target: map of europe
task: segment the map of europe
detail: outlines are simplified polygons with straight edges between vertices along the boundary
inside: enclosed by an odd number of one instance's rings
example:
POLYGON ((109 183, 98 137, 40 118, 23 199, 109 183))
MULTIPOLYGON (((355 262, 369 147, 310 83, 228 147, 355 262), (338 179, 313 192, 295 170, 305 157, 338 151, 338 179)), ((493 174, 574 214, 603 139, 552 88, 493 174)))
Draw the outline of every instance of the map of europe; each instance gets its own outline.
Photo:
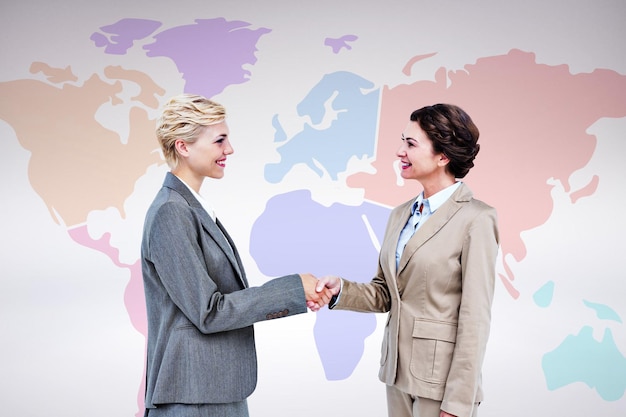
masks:
MULTIPOLYGON (((296 166, 304 166, 320 178, 326 176, 335 181, 345 175, 348 186, 365 191, 361 205, 333 204, 327 207, 314 200, 309 190, 303 189, 272 196, 250 232, 250 253, 262 273, 269 277, 304 268, 323 276, 327 270, 356 281, 368 282, 376 271, 377 253, 391 208, 416 196, 421 190, 397 180, 395 149, 411 110, 437 102, 452 102, 467 110, 481 130, 481 150, 474 168, 465 180, 477 196, 498 209, 504 267, 498 278, 512 300, 520 297, 519 279, 506 264, 507 255, 521 262, 528 251, 519 234, 547 222, 553 208, 549 178, 561 182, 573 203, 592 195, 603 178, 591 176, 585 186, 574 189, 567 179, 591 159, 597 140, 586 129, 600 118, 626 117, 626 77, 610 70, 598 69, 590 73, 571 74, 567 66, 538 64, 532 52, 513 49, 504 55, 483 57, 459 70, 438 69, 434 79, 399 85, 378 85, 355 72, 339 71, 322 75, 300 102, 294 104, 297 114, 308 121, 297 134, 286 133, 279 113, 270 121, 275 131, 274 143, 281 160, 265 164, 265 181, 275 184, 285 180, 296 166), (355 172, 349 170, 351 159, 370 160, 372 170, 355 172), (524 209, 531 194, 534 210, 524 209), (272 254, 282 252, 280 265, 272 254)), ((166 91, 148 73, 111 64, 85 80, 73 74, 70 61, 62 68, 35 61, 30 68, 32 78, 0 82, 0 117, 14 129, 20 145, 30 153, 28 180, 49 209, 50 219, 63 227, 75 243, 106 255, 114 265, 131 273, 124 300, 133 327, 145 337, 147 331, 140 262, 122 262, 108 232, 95 240, 88 232, 89 214, 114 207, 124 217, 124 201, 134 192, 135 182, 152 166, 163 164, 154 137, 154 116, 166 91), (104 111, 119 112, 126 120, 126 137, 100 122, 104 111), (122 96, 130 84, 134 88, 130 106, 123 106, 122 96)), ((169 58, 179 71, 186 92, 213 97, 231 85, 248 83, 254 72, 244 69, 255 65, 258 42, 272 28, 252 28, 251 23, 222 19, 200 19, 186 25, 164 28, 161 21, 128 18, 93 30, 90 40, 104 55, 124 55, 137 48, 136 42, 150 38, 154 41, 142 47, 146 58, 169 58), (194 39, 202 39, 202 51, 192 48, 194 39)), ((616 346, 611 329, 605 329, 601 341, 594 340, 590 326, 580 326, 579 331, 566 337, 559 346, 543 355, 541 366, 550 391, 581 381, 606 401, 620 400, 626 391, 626 359, 616 346)), ((349 378, 362 357, 365 339, 376 329, 376 319, 371 315, 323 310, 318 313, 314 330, 317 350, 328 381, 349 378)), ((579 300, 602 321, 624 324, 613 307, 590 300, 579 300)), ((360 41, 357 33, 324 40, 330 54, 350 53, 351 45, 360 41)), ((556 287, 549 279, 532 296, 538 307, 549 308, 556 287)), ((417 55, 400 70, 409 75, 414 65, 433 55, 417 55)))

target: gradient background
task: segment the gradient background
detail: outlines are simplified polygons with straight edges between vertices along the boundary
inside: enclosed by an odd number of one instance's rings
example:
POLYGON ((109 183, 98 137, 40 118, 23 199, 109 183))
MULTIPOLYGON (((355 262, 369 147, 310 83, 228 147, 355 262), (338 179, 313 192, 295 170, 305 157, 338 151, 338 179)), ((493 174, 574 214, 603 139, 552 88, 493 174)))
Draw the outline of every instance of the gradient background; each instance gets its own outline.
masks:
MULTIPOLYGON (((34 61, 56 68, 70 67, 79 86, 96 73, 105 79, 105 67, 118 66, 148 74, 161 91, 158 102, 184 90, 184 80, 171 60, 148 58, 139 46, 125 55, 104 54, 90 39, 92 33, 125 17, 161 21, 164 28, 192 24, 195 19, 222 18, 272 30, 260 37, 248 82, 229 86, 213 98, 227 106, 234 152, 222 181, 206 181, 203 189, 238 245, 252 285, 259 285, 271 276, 251 253, 251 233, 273 196, 309 189, 312 200, 326 207, 336 202, 354 207, 369 201, 387 209, 398 203, 369 197, 393 185, 393 176, 378 168, 370 184, 357 186, 350 174, 374 173, 375 161, 356 158, 338 179, 316 175, 310 167, 296 164, 279 183, 266 181, 266 166, 280 162, 272 120, 276 115, 289 138, 308 122, 295 109, 325 74, 346 70, 372 82, 390 101, 380 100, 378 158, 394 158, 382 150, 383 139, 397 140, 406 122, 396 126, 386 115, 409 118, 400 96, 405 84, 435 82, 442 67, 460 77, 481 59, 506 56, 517 50, 535 56, 534 70, 550 67, 563 75, 563 85, 551 79, 537 86, 535 73, 520 64, 519 83, 498 84, 496 76, 474 81, 468 105, 483 133, 498 125, 497 146, 484 144, 485 177, 500 184, 495 192, 488 181, 469 182, 476 194, 503 212, 519 216, 500 218, 512 238, 523 242, 523 254, 505 251, 499 261, 493 326, 483 374, 487 401, 480 408, 480 416, 622 415, 626 413, 624 358, 626 347, 623 252, 624 208, 622 159, 626 154, 626 74, 626 4, 622 1, 368 1, 322 0, 305 4, 293 1, 106 1, 23 1, 0 5, 0 101, 4 114, 19 115, 24 127, 46 122, 54 132, 59 129, 34 94, 23 102, 16 80, 47 80, 41 73, 30 72, 34 61), (600 343, 609 330, 619 354, 606 362, 612 352, 582 351, 568 363, 614 366, 595 387, 578 381, 558 388, 548 386, 541 358, 587 326, 600 343), (565 176, 541 179, 536 189, 518 189, 516 179, 531 177, 547 166, 565 176), (588 160, 573 143, 572 126, 596 139, 588 160), (521 103, 537 111, 505 122, 494 111, 521 103), (351 49, 332 54, 324 38, 357 35, 351 49), (605 319, 586 306, 585 301, 609 306, 618 319, 605 319), (542 101, 525 91, 556 91, 564 100, 542 101), (569 90, 574 75, 593 74, 578 91, 569 90), (552 283, 555 289, 548 306, 541 306, 541 290, 552 283), (560 169, 580 156, 583 165, 572 170, 560 169), (533 202, 540 199, 544 215, 534 218, 533 202), (602 383, 610 385, 617 398, 606 400, 602 383), (407 64, 417 56, 427 56, 407 70, 407 64), (499 159, 513 148, 515 159, 499 159), (605 96, 608 109, 594 102, 605 96)), ((84 189, 61 195, 53 171, 84 179, 83 167, 102 164, 101 137, 92 137, 85 125, 64 126, 79 138, 84 133, 87 150, 62 148, 54 140, 34 153, 24 146, 10 122, 0 119, 2 185, 0 279, 0 399, 8 416, 130 416, 140 414, 145 340, 136 317, 144 306, 128 295, 133 263, 139 258, 139 242, 145 213, 167 169, 147 155, 137 180, 98 186, 88 180, 84 189), (77 224, 84 224, 93 240, 109 235, 115 256, 79 243, 77 224), (62 213, 51 210, 47 196, 35 190, 47 190, 67 204, 62 213), (116 203, 79 215, 99 195, 116 203), (45 161, 38 176, 32 173, 34 156, 45 161), (71 223, 61 214, 78 213, 71 223)), ((376 328, 364 341, 362 356, 348 377, 329 381, 315 343, 316 315, 310 314, 256 325, 260 383, 250 399, 251 416, 385 416, 384 386, 377 379, 381 334, 387 316, 375 314, 376 328)), ((96 119, 123 137, 129 135, 128 105, 119 109, 104 108, 96 119)), ((402 201, 418 192, 414 184, 389 194, 402 201)), ((129 83, 121 82, 126 101, 138 91, 129 83)), ((434 91, 427 99, 455 97, 434 91)), ((363 261, 374 274, 376 258, 363 261)), ((146 108, 147 117, 154 118, 158 110, 146 108)), ((511 73, 511 59, 502 71, 511 73)))

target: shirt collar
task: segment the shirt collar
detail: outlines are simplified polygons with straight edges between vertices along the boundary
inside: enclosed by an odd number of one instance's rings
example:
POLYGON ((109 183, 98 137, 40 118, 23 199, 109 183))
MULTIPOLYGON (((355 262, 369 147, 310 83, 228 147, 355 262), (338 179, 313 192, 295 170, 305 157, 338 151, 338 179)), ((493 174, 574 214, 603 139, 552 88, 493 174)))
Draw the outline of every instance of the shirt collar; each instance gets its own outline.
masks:
POLYGON ((424 206, 423 210, 429 213, 433 213, 442 205, 446 202, 462 183, 461 181, 458 181, 453 184, 447 187, 433 195, 428 199, 424 199, 423 195, 423 191, 419 194, 411 208, 411 214, 413 215, 419 206, 420 206, 423 202, 424 206))
POLYGON ((211 206, 205 199, 194 190, 183 180, 179 177, 177 177, 189 190, 202 206, 204 209, 215 222, 216 218, 216 217, 214 209, 211 206))

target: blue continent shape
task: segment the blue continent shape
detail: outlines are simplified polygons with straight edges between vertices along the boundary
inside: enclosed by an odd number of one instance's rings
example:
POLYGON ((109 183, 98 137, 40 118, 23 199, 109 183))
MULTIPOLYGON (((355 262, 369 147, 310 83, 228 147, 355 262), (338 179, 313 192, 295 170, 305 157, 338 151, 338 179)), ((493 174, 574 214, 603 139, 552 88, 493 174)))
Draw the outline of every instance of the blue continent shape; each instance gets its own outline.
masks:
POLYGON ((337 179, 339 173, 345 171, 351 157, 371 157, 375 153, 376 131, 380 90, 375 88, 373 83, 355 74, 341 71, 325 75, 322 79, 297 106, 298 113, 301 117, 308 116, 313 124, 305 124, 304 129, 285 142, 285 133, 275 117, 274 124, 276 131, 275 142, 283 142, 277 149, 282 158, 279 163, 265 165, 265 179, 271 183, 279 183, 295 164, 304 163, 321 177, 327 172, 333 180, 337 179), (332 120, 329 125, 321 128, 314 127, 328 119, 332 120), (325 106, 329 101, 332 107, 332 112, 325 106))
POLYGON ((554 390, 575 382, 582 382, 591 388, 595 388, 600 396, 607 401, 615 401, 623 397, 626 387, 626 359, 620 352, 614 341, 611 329, 606 329, 601 342, 597 342, 593 337, 593 329, 588 326, 584 326, 577 335, 568 335, 564 341, 554 350, 545 354, 542 360, 542 364, 547 384, 549 390, 554 390))
POLYGON ((590 309, 595 310, 596 314, 599 319, 615 321, 619 323, 622 323, 620 316, 611 308, 603 304, 593 303, 583 299, 583 303, 590 309))
POLYGON ((544 308, 549 307, 551 303, 553 298, 554 290, 555 285, 553 281, 550 281, 547 283, 534 293, 533 299, 538 306, 544 308))
MULTIPOLYGON (((256 220, 251 230, 250 252, 260 271, 269 276, 281 276, 295 271, 310 272, 319 277, 330 274, 338 275, 357 282, 369 282, 376 272, 378 261, 378 251, 370 233, 374 233, 376 242, 381 242, 390 209, 367 203, 357 206, 335 205, 325 207, 313 201, 309 190, 300 190, 272 197, 261 216, 256 220)), ((342 311, 330 311, 325 308, 317 313, 314 335, 318 351, 327 380, 341 380, 350 376, 363 355, 365 339, 374 332, 376 325, 376 315, 342 311)))

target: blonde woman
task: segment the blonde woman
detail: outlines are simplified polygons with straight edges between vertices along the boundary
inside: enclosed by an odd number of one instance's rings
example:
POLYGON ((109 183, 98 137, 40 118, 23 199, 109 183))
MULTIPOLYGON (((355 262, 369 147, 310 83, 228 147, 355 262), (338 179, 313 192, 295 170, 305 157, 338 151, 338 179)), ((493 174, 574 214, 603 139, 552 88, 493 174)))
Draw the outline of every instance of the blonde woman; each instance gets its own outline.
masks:
MULTIPOLYGON (((317 279, 310 274, 290 275, 274 279, 259 287, 250 287, 235 244, 205 198, 199 194, 204 178, 223 178, 228 157, 234 152, 230 140, 225 109, 220 105, 201 96, 184 94, 172 98, 166 105, 158 122, 156 133, 164 156, 171 170, 146 214, 141 252, 148 321, 147 366, 145 408, 150 417, 178 416, 248 417, 247 398, 256 387, 257 369, 253 323, 306 312, 307 300, 318 308, 329 301, 330 293, 318 295, 315 290, 317 279)), ((215 201, 219 196, 211 195, 210 200, 215 201)))

